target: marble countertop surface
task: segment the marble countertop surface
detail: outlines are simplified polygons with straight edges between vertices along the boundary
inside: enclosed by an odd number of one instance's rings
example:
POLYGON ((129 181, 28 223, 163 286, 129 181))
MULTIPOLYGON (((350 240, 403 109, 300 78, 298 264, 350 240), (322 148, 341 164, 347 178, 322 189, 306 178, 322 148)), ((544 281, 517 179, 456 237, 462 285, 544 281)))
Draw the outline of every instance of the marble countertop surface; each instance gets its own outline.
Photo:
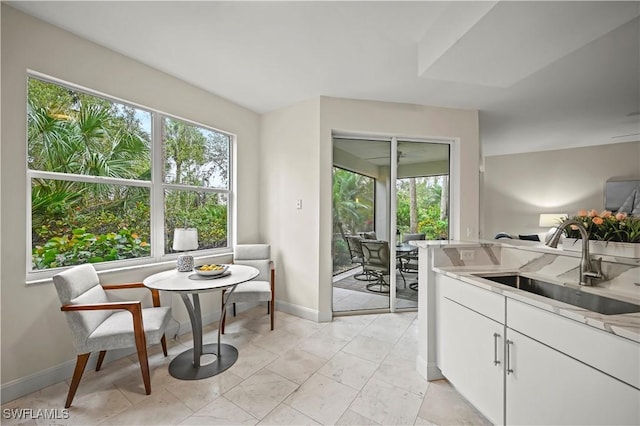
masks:
MULTIPOLYGON (((499 273, 518 272, 518 267, 507 267, 499 265, 476 265, 474 266, 457 266, 433 267, 434 271, 505 296, 537 307, 556 314, 640 343, 640 313, 635 313, 615 315, 605 315, 567 304, 542 296, 534 294, 482 278, 474 275, 481 273, 499 273)), ((587 287, 552 279, 547 276, 538 276, 534 273, 527 272, 526 275, 533 278, 538 278, 562 286, 574 288, 580 291, 588 292, 640 305, 640 287, 636 297, 619 294, 609 288, 587 287)))

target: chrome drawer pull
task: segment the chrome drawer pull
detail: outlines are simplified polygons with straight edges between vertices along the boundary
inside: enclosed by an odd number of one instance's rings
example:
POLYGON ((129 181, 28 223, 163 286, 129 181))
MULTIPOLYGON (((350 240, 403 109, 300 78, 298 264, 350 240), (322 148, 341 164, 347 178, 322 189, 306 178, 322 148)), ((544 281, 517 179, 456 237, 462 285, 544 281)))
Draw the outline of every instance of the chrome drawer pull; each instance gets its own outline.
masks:
POLYGON ((500 334, 496 333, 493 334, 494 340, 494 365, 499 365, 500 363, 500 361, 498 359, 498 339, 500 336, 500 334))
POLYGON ((506 340, 507 358, 507 367, 506 372, 507 370, 507 375, 514 372, 514 371, 515 370, 511 369, 510 356, 510 345, 514 344, 512 343, 514 342, 510 340, 506 340))

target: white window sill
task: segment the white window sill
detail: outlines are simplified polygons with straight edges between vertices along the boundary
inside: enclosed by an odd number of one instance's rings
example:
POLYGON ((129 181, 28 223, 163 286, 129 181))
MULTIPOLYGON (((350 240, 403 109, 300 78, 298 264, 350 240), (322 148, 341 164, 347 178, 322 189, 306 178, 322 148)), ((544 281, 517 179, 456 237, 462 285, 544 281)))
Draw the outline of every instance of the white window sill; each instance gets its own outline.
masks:
MULTIPOLYGON (((100 269, 96 267, 97 272, 99 276, 116 273, 133 272, 137 275, 140 273, 146 273, 150 275, 160 271, 175 268, 176 264, 177 255, 171 255, 171 257, 161 261, 144 263, 139 263, 126 265, 116 266, 106 269, 100 269)), ((56 274, 67 268, 55 268, 57 269, 27 273, 26 285, 43 284, 49 284, 53 282, 52 277, 56 274)), ((230 258, 233 254, 232 248, 228 248, 221 252, 205 254, 204 253, 199 256, 194 256, 196 264, 202 264, 210 262, 218 262, 223 263, 225 258, 230 258)))

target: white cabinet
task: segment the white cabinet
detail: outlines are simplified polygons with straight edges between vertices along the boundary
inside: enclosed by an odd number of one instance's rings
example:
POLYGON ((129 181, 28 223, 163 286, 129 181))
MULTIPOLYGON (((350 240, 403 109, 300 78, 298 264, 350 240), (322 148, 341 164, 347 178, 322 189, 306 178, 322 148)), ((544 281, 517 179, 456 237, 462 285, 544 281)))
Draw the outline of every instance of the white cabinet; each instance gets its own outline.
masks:
POLYGON ((437 351, 438 366, 444 375, 466 399, 495 424, 555 424, 640 424, 640 391, 637 387, 640 364, 640 344, 628 340, 461 281, 439 274, 436 279, 438 298, 437 351))
POLYGON ((504 326, 465 307, 446 298, 441 302, 442 338, 439 347, 439 367, 444 375, 466 399, 488 418, 493 424, 503 424, 503 388, 504 382, 502 369, 504 333, 504 326))
POLYGON ((508 348, 506 364, 508 371, 506 382, 506 424, 513 425, 635 425, 640 424, 640 395, 638 390, 587 365, 513 330, 507 329, 508 348))

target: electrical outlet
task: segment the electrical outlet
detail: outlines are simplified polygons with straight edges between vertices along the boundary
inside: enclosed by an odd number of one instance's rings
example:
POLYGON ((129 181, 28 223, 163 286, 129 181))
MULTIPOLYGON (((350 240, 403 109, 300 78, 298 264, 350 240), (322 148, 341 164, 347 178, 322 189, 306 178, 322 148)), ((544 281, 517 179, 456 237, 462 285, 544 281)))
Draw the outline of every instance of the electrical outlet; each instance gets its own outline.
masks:
POLYGON ((470 261, 474 260, 475 256, 475 251, 473 250, 460 250, 460 259, 464 261, 465 260, 470 261))
POLYGON ((298 209, 302 209, 302 199, 298 199, 296 202, 296 208, 298 209))

